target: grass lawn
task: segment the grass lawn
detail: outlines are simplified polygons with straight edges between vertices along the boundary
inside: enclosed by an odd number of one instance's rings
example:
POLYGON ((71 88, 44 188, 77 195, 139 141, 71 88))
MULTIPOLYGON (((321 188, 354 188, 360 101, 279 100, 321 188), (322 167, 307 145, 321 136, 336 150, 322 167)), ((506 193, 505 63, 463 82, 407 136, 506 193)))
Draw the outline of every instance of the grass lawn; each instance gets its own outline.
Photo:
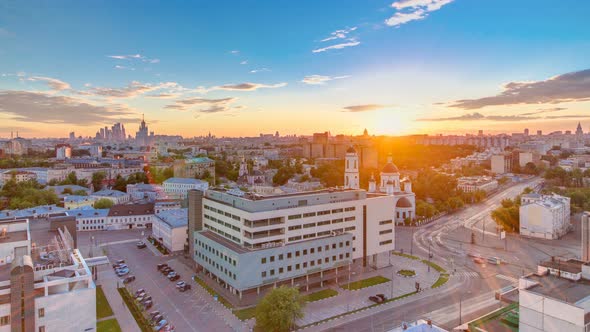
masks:
POLYGON ((402 270, 397 271, 397 274, 403 276, 408 277, 412 277, 416 275, 415 271, 413 270, 402 269, 402 270))
POLYGON ((442 273, 446 273, 446 270, 440 266, 433 262, 426 260, 422 260, 423 263, 430 266, 430 267, 434 268, 437 272, 442 273))
POLYGON ((344 289, 351 290, 356 290, 376 285, 390 281, 391 280, 382 276, 376 276, 374 277, 357 281, 347 284, 340 286, 344 289))
POLYGON ((256 307, 249 307, 251 308, 247 308, 233 311, 234 315, 243 321, 246 320, 253 318, 254 318, 255 315, 256 307))
POLYGON ((415 260, 420 260, 420 258, 416 256, 411 255, 403 253, 395 252, 393 252, 393 254, 399 256, 415 260))
POLYGON ((303 296, 303 299, 307 302, 313 302, 331 297, 338 295, 338 291, 331 289, 326 289, 316 292, 303 296))
POLYGON ((97 322, 97 332, 122 332, 117 320, 114 318, 112 319, 105 320, 103 321, 97 322))
POLYGON ((445 273, 441 273, 438 279, 432 286, 433 289, 441 286, 445 284, 449 279, 449 274, 445 273))
POLYGON ((131 295, 126 288, 118 288, 118 290, 125 303, 136 321, 139 327, 142 332, 152 332, 152 328, 148 321, 143 315, 142 311, 137 306, 134 300, 131 295))
POLYGON ((203 287, 207 292, 213 296, 217 295, 218 297, 218 301, 223 304, 223 305, 229 309, 233 309, 233 305, 228 301, 220 295, 218 294, 202 280, 196 276, 195 275, 194 279, 197 283, 203 287))
POLYGON ((101 286, 97 286, 96 289, 96 302, 97 319, 105 318, 108 317, 113 316, 113 312, 106 298, 101 286))

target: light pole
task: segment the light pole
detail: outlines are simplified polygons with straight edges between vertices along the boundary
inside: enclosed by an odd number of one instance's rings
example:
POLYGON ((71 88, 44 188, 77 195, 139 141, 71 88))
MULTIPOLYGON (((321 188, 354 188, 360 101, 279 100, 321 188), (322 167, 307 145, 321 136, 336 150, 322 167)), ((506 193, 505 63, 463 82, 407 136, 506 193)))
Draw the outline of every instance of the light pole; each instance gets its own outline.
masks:
POLYGON ((394 280, 393 282, 394 276, 394 269, 393 265, 391 261, 391 251, 389 254, 389 262, 391 269, 391 290, 390 299, 394 298, 393 297, 394 287, 394 280))
MULTIPOLYGON (((432 257, 431 252, 431 243, 432 241, 430 237, 429 242, 429 255, 428 253, 429 261, 432 257)), ((430 264, 426 264, 428 265, 428 272, 430 272, 430 264)))
POLYGON ((462 323, 462 301, 465 294, 469 294, 472 292, 468 291, 467 292, 463 292, 461 293, 460 302, 459 312, 460 326, 462 323))
POLYGON ((413 255, 413 244, 414 232, 414 228, 412 228, 411 243, 411 247, 410 254, 413 255))

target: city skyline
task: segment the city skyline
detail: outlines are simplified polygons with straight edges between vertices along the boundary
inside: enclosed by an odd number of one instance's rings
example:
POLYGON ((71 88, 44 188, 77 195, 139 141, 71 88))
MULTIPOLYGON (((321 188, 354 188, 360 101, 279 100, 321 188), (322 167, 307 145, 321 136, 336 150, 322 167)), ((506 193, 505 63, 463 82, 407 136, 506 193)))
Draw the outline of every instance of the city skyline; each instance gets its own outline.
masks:
POLYGON ((115 10, 114 4, 91 7, 63 2, 33 6, 22 3, 0 4, 0 136, 7 137, 12 130, 26 137, 66 137, 69 132, 93 137, 99 127, 120 122, 134 134, 140 124, 142 112, 157 134, 197 136, 211 132, 219 136, 256 136, 260 133, 308 134, 329 129, 333 133, 360 135, 364 128, 375 135, 448 134, 517 132, 526 127, 533 131, 575 130, 578 121, 588 131, 590 96, 590 66, 585 56, 590 49, 584 15, 590 4, 573 1, 554 2, 538 1, 475 3, 462 0, 391 0, 362 2, 277 4, 269 1, 252 4, 152 4, 127 4, 115 10))

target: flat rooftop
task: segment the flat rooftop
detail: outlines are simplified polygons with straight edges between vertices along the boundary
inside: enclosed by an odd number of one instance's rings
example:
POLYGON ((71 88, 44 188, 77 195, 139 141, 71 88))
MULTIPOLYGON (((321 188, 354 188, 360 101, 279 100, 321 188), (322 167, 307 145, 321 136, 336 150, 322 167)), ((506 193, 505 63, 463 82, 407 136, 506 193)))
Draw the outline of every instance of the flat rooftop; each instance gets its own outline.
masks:
POLYGON ((529 291, 550 298, 556 299, 571 304, 582 304, 590 301, 590 281, 586 280, 572 281, 568 279, 562 278, 552 275, 540 276, 542 275, 531 275, 526 279, 539 283, 526 289, 529 291))
POLYGON ((348 189, 327 189, 312 191, 282 194, 270 196, 259 195, 252 193, 241 193, 241 195, 237 195, 229 191, 223 189, 215 188, 205 192, 205 198, 220 203, 231 206, 235 208, 249 212, 259 212, 318 205, 340 202, 361 200, 367 198, 367 192, 364 190, 348 189))

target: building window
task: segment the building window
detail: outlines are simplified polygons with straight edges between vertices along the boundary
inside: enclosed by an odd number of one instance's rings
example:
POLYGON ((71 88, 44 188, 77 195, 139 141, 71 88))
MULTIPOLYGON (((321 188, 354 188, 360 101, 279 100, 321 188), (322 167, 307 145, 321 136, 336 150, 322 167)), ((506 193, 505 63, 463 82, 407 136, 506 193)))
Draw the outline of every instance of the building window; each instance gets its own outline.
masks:
POLYGON ((290 264, 288 267, 287 265, 287 271, 290 272, 291 272, 292 268, 290 264))
POLYGON ((304 262, 303 264, 303 268, 307 268, 307 262, 304 262))
POLYGON ((270 270, 270 275, 273 276, 274 276, 275 272, 275 270, 273 269, 270 270))
POLYGON ((0 326, 2 326, 9 325, 10 323, 10 316, 3 316, 1 317, 0 318, 0 326))
POLYGON ((270 262, 274 262, 275 261, 275 257, 273 256, 270 257, 270 262))
POLYGON ((298 270, 300 269, 300 264, 296 264, 296 265, 295 269, 298 270))
POLYGON ((279 274, 281 274, 285 271, 284 270, 281 266, 281 268, 279 268, 279 274))
POLYGON ((278 257, 279 260, 283 260, 283 254, 280 254, 278 257))
POLYGON ((288 253, 287 254, 287 258, 290 259, 292 258, 292 253, 290 252, 288 253))
POLYGON ((39 308, 38 311, 38 317, 41 318, 45 316, 45 313, 44 308, 39 308))
POLYGON ((264 271, 261 273, 261 277, 264 278, 265 278, 267 274, 266 271, 264 271))
POLYGON ((380 235, 392 233, 393 230, 391 229, 386 229, 388 230, 383 230, 379 232, 380 235))
POLYGON ((45 326, 40 326, 39 328, 39 332, 45 332, 45 326))
POLYGON ((392 220, 387 220, 383 221, 380 221, 379 224, 380 225, 392 224, 392 220))
POLYGON ((298 257, 300 256, 300 251, 296 251, 295 253, 297 258, 298 257))
POLYGON ((380 242, 380 245, 384 245, 391 244, 392 242, 391 238, 390 240, 388 240, 380 242))
POLYGON ((261 263, 264 264, 265 264, 267 260, 266 257, 264 257, 261 259, 261 263))
POLYGON ((310 254, 314 254, 315 252, 315 248, 311 248, 310 250, 310 254))
POLYGON ((307 255, 307 249, 304 249, 303 251, 303 255, 307 255))

